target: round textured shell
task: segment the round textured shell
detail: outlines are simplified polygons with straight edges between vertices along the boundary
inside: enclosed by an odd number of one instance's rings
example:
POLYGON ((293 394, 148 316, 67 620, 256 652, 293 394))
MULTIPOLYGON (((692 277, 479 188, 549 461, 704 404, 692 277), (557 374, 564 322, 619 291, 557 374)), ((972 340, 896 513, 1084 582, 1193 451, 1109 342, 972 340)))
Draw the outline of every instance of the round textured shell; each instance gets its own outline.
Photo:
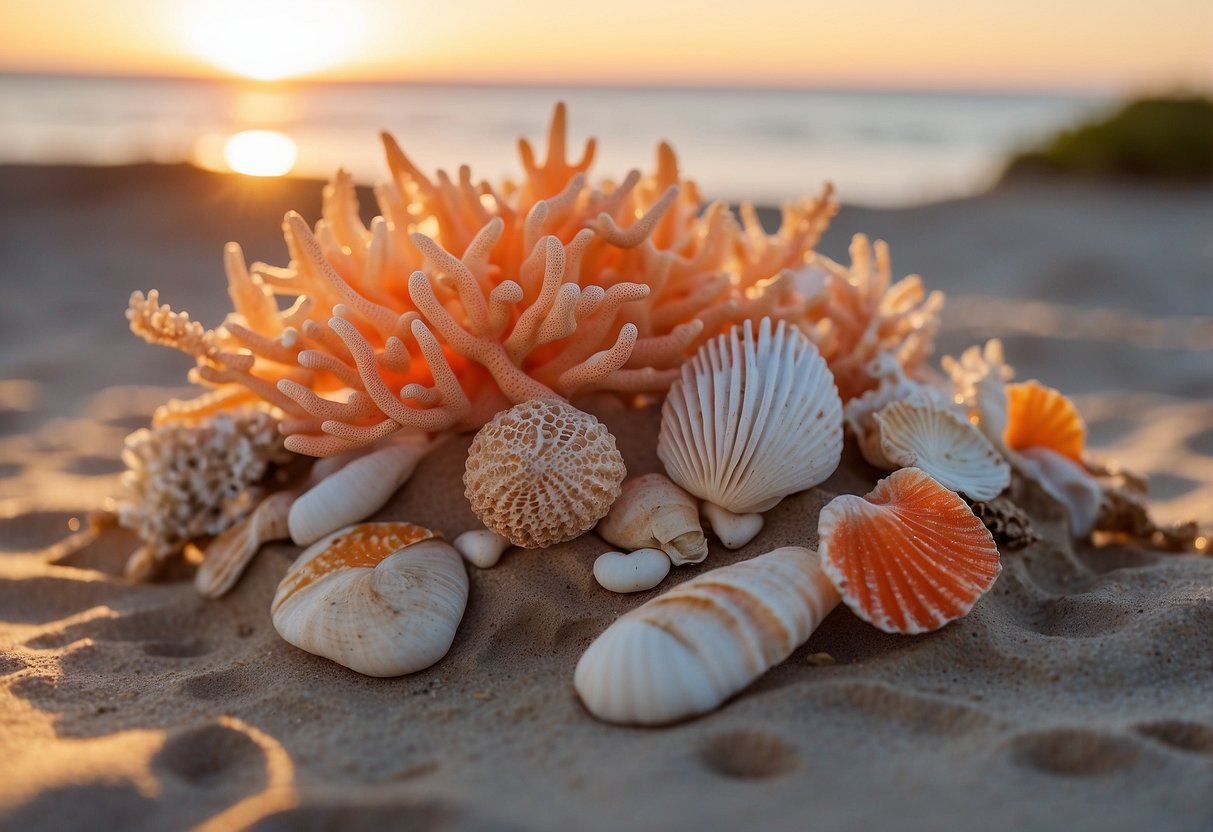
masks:
POLYGON ((837 586, 843 600, 857 615, 885 632, 914 634, 935 630, 968 613, 979 597, 991 588, 1000 571, 999 554, 989 531, 957 494, 946 489, 918 468, 904 468, 893 473, 864 498, 847 494, 833 499, 820 513, 818 529, 822 567, 837 586))
POLYGON ((509 539, 512 544, 528 548, 541 548, 569 540, 594 527, 619 496, 626 470, 612 434, 594 417, 558 400, 531 400, 500 413, 478 432, 469 450, 464 477, 465 494, 473 510, 487 528, 509 539))
POLYGON ((1081 464, 1086 432, 1085 425, 1075 405, 1059 391, 1033 381, 1008 385, 1008 414, 1004 440, 1007 446, 1015 451, 1035 446, 1048 448, 1081 464))
POLYGON ((813 344, 797 328, 763 318, 756 335, 751 320, 704 344, 682 368, 664 403, 657 451, 671 479, 694 495, 737 514, 765 512, 787 495, 808 489, 829 477, 840 461, 843 441, 841 400, 831 372, 813 344))
POLYGON ((948 489, 966 494, 972 499, 981 501, 992 500, 1010 484, 1010 466, 977 427, 950 412, 925 402, 900 401, 886 406, 874 416, 879 427, 882 450, 887 459, 901 468, 915 467, 924 471, 948 489))
POLYGON ((306 549, 286 573, 270 606, 273 623, 280 635, 294 646, 329 659, 365 675, 387 677, 414 672, 433 665, 448 652, 467 603, 468 582, 460 554, 428 530, 408 523, 365 523, 334 532, 306 549))

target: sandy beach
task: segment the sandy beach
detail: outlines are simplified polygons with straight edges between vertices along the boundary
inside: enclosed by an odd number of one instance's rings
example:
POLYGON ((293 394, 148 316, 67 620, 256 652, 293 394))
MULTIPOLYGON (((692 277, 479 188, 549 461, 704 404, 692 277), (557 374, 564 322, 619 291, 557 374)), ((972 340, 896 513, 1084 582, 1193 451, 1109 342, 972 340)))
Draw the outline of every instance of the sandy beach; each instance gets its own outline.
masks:
MULTIPOLYGON (((222 277, 222 245, 237 239, 250 260, 286 262, 279 221, 291 207, 314 221, 320 206, 319 182, 243 179, 182 166, 121 168, 0 168, 0 434, 0 823, 11 829, 317 828, 502 829, 989 829, 1208 830, 1213 814, 1213 558, 1070 544, 1061 508, 1028 482, 1014 485, 1043 540, 1003 554, 1003 575, 970 615, 926 637, 886 636, 840 607, 794 655, 712 715, 663 729, 616 728, 591 719, 573 694, 572 669, 587 646, 616 616, 654 595, 616 596, 596 586, 590 566, 609 546, 592 534, 544 551, 511 550, 494 570, 472 570, 469 606, 450 654, 431 669, 398 679, 370 679, 285 644, 270 625, 268 602, 298 547, 270 544, 231 594, 215 602, 197 596, 184 564, 153 585, 132 584, 120 575, 135 536, 115 530, 67 558, 53 545, 118 487, 122 439, 183 386, 189 359, 141 342, 129 333, 122 311, 132 290, 159 287, 164 300, 213 326, 228 308, 222 277)), ((1150 477, 1153 513, 1163 523, 1193 518, 1213 528, 1213 198, 1203 189, 1025 180, 975 198, 900 210, 843 208, 818 250, 840 261, 857 230, 890 242, 896 274, 916 273, 948 295, 936 356, 999 336, 1020 379, 1037 378, 1070 394, 1086 417, 1092 449, 1150 477)), ((432 454, 377 518, 409 520, 453 536, 478 524, 461 493, 468 436, 432 454)), ((756 540, 735 553, 713 544, 706 566, 722 565, 785 545, 816 546, 816 514, 834 494, 868 492, 881 474, 850 452, 829 482, 781 502, 756 540)), ((599 399, 589 405, 617 436, 630 475, 656 471, 657 414, 599 399)), ((676 569, 662 589, 701 570, 676 569)))

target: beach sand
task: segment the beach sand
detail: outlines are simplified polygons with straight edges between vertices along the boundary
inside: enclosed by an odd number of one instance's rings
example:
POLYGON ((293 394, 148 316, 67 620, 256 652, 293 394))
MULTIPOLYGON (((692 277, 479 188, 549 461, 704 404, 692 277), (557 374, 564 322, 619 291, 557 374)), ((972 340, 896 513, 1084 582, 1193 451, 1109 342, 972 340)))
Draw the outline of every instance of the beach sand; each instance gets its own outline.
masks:
MULTIPOLYGON (((286 260, 277 224, 288 207, 318 215, 318 183, 248 180, 175 167, 0 169, 0 439, 0 825, 15 829, 186 827, 484 829, 1213 829, 1213 558, 1156 553, 1131 546, 1070 546, 1061 510, 1029 483, 1014 486, 1043 541, 1003 555, 1004 575, 969 616, 929 636, 881 634, 841 607, 797 653, 711 716, 661 729, 618 728, 590 719, 572 692, 572 669, 584 648, 614 617, 654 595, 614 596, 593 583, 592 559, 609 547, 592 534, 543 552, 513 550, 491 571, 472 570, 467 612, 449 656, 427 671, 397 679, 369 679, 286 645, 271 628, 268 601, 297 548, 268 545, 233 593, 215 602, 197 597, 184 564, 153 585, 133 585, 119 576, 135 538, 117 530, 65 559, 54 546, 68 526, 117 490, 122 439, 182 384, 189 360, 131 337, 122 314, 129 292, 159 286, 164 301, 215 324, 227 309, 220 262, 223 242, 239 240, 250 259, 286 260)), ((820 249, 839 260, 855 230, 889 240, 897 273, 917 272, 949 297, 937 354, 1000 336, 1020 379, 1034 377, 1072 394, 1087 418, 1094 449, 1150 476, 1158 519, 1213 518, 1213 198, 1193 190, 1037 182, 1016 184, 978 198, 897 211, 844 209, 820 249)), ((477 524, 461 494, 467 436, 437 450, 378 517, 419 522, 452 536, 477 524)), ((880 475, 850 453, 827 484, 781 502, 754 543, 735 553, 714 544, 706 568, 790 544, 816 546, 816 513, 836 493, 867 493, 880 475)), ((591 406, 616 434, 631 475, 655 470, 656 414, 596 399, 591 406)), ((662 590, 702 570, 676 568, 662 590)))

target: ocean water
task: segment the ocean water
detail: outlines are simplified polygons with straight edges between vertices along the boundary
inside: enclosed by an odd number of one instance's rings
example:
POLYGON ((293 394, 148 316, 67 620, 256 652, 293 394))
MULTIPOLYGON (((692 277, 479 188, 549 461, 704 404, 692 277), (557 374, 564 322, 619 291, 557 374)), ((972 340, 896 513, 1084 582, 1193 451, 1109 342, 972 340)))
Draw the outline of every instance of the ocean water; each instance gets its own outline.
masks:
POLYGON ((341 165, 366 183, 386 176, 377 133, 390 130, 424 170, 470 164, 475 178, 518 177, 517 137, 526 136, 541 144, 554 101, 565 100, 570 107, 570 134, 575 143, 596 135, 600 144, 592 174, 618 180, 631 168, 651 169, 657 140, 671 141, 686 174, 697 181, 706 197, 775 203, 818 190, 825 179, 834 182, 843 201, 868 205, 904 205, 973 194, 993 184, 1009 152, 1111 105, 1110 100, 1072 95, 998 95, 943 93, 717 89, 424 86, 398 84, 243 86, 228 82, 0 75, 0 162, 106 164, 191 161, 220 166, 222 141, 237 131, 269 128, 289 135, 299 148, 294 174, 326 177, 341 165))

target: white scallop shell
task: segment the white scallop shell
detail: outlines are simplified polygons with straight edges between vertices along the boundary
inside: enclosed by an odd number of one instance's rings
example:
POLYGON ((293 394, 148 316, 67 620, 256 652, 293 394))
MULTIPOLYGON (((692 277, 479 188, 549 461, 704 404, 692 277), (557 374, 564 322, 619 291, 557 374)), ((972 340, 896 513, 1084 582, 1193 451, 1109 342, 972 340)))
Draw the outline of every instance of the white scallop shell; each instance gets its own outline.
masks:
POLYGON ((767 511, 787 495, 810 488, 828 478, 840 461, 842 446, 842 404, 831 372, 813 344, 797 329, 781 320, 774 328, 769 318, 762 319, 756 336, 751 320, 704 344, 683 366, 680 379, 674 382, 663 407, 657 452, 671 478, 689 492, 736 514, 767 511))
POLYGON ((690 495, 662 474, 652 473, 625 480, 620 494, 607 515, 598 524, 597 533, 608 542, 630 551, 648 547, 662 549, 674 565, 703 562, 708 553, 707 542, 700 522, 697 501, 690 495))
POLYGON ((291 539, 298 545, 307 546, 334 531, 366 518, 382 507, 409 478, 420 461, 436 444, 424 434, 410 434, 394 438, 370 452, 357 456, 338 470, 325 476, 313 487, 297 499, 290 509, 288 520, 291 539))
POLYGON ((605 552, 595 560, 593 571, 594 577, 603 588, 618 593, 628 593, 648 590, 658 585, 669 573, 671 566, 670 558, 662 550, 653 548, 640 548, 628 554, 617 552, 605 552))
POLYGON ((790 655, 840 601, 838 592, 822 570, 817 552, 801 547, 785 547, 746 561, 710 571, 674 588, 619 618, 589 646, 577 665, 573 684, 587 709, 598 718, 615 723, 662 724, 710 711, 790 655))
POLYGON ((392 537, 376 528, 388 529, 409 524, 382 523, 354 526, 332 533, 304 551, 287 572, 273 600, 271 611, 274 627, 288 643, 369 676, 395 676, 422 670, 440 660, 448 652, 467 603, 468 581, 462 559, 450 544, 431 538, 407 544, 417 536, 392 537))
POLYGON ((993 499, 1010 484, 1010 465, 975 426, 952 413, 925 402, 900 401, 892 403, 875 414, 884 455, 889 461, 902 468, 916 467, 924 471, 949 490, 964 493, 973 500, 984 501, 993 499))
POLYGON ((1065 508, 1069 517, 1072 535, 1077 538, 1085 538, 1092 530, 1096 521, 1102 499, 1102 493, 1098 481, 1080 466, 1068 458, 1046 447, 1032 447, 1018 451, 1017 462, 1020 468, 1039 483, 1048 494, 1065 508))

